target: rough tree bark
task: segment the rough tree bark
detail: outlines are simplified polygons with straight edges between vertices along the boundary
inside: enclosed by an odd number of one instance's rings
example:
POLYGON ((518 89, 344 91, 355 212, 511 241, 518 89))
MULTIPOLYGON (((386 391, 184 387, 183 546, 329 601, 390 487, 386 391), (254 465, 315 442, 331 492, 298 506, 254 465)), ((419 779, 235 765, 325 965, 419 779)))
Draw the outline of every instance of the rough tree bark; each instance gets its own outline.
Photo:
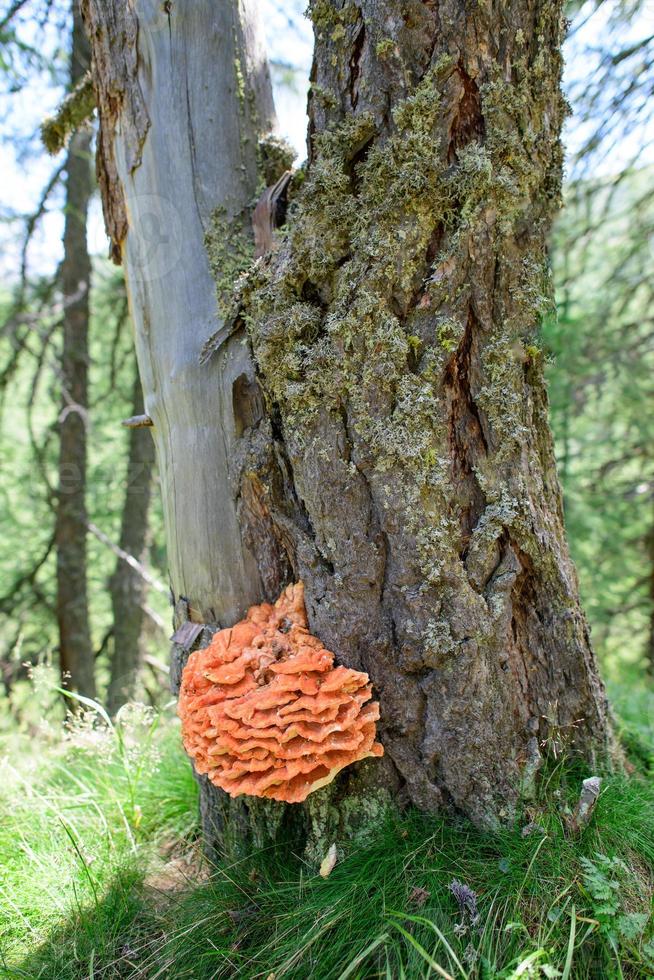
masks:
MULTIPOLYGON (((110 678, 107 693, 107 709, 112 715, 127 701, 134 696, 136 682, 141 661, 141 649, 144 608, 148 587, 142 576, 119 556, 110 583, 113 628, 113 645, 110 663, 110 678)), ((122 551, 142 562, 147 544, 148 520, 155 456, 154 443, 148 432, 132 427, 129 431, 129 446, 125 495, 123 507, 119 545, 122 551)), ((137 369, 135 372, 132 402, 132 416, 140 416, 144 411, 142 387, 137 369)))
MULTIPOLYGON (((62 409, 60 419, 59 480, 55 536, 57 559, 57 613, 59 633, 59 656, 62 685, 89 697, 95 697, 94 659, 90 633, 87 594, 87 529, 86 494, 88 397, 87 392, 89 299, 91 267, 86 238, 88 204, 93 190, 91 163, 91 130, 81 129, 72 135, 67 152, 64 257, 61 270, 63 299, 62 409)), ((90 51, 76 3, 73 3, 73 23, 71 65, 71 89, 89 69, 90 51)))
MULTIPOLYGON (((251 36, 228 24, 219 60, 209 48, 219 14, 182 3, 169 7, 167 31, 155 30, 138 2, 129 31, 118 32, 93 0, 85 0, 104 137, 101 145, 108 227, 126 262, 146 390, 162 470, 175 597, 196 623, 232 623, 251 600, 274 596, 287 578, 304 579, 311 628, 343 663, 369 671, 380 699, 385 760, 356 766, 304 808, 309 821, 336 826, 366 817, 397 794, 428 810, 448 804, 485 826, 511 816, 552 745, 591 759, 608 747, 607 713, 565 540, 537 335, 539 318, 552 303, 545 244, 561 180, 561 6, 548 0, 514 0, 495 6, 451 0, 315 0, 311 8, 316 38, 310 105, 308 173, 289 213, 289 232, 275 253, 250 268, 233 334, 225 328, 204 374, 196 360, 211 317, 205 259, 196 246, 228 164, 240 153, 254 186, 247 50, 230 46, 251 36), (139 195, 166 189, 185 225, 182 254, 171 281, 138 283, 138 250, 145 233, 139 195), (204 155, 236 107, 249 143, 234 139, 230 161, 204 155), (171 298, 201 280, 205 303, 200 310, 171 298), (215 96, 195 126, 190 111, 212 80, 215 96), (217 486, 222 502, 219 534, 212 523, 217 486), (191 377, 201 394, 193 401, 184 386, 191 377), (208 437, 219 418, 225 443, 208 437), (215 176, 208 201, 205 164, 215 176), (257 363, 253 373, 243 323, 257 363)), ((215 214, 208 245, 219 286, 229 280, 220 232, 231 225, 215 214)), ((205 792, 205 811, 251 823, 258 807, 226 808, 205 792)))

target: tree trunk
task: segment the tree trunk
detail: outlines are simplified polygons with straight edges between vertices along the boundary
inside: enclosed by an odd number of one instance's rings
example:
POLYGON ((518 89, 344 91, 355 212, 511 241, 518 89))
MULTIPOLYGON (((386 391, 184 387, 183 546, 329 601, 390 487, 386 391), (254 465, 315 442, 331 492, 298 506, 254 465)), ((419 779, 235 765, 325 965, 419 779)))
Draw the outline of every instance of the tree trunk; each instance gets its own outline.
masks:
MULTIPOLYGON (((278 251, 252 268, 241 294, 257 375, 242 334, 219 336, 208 368, 199 369, 196 358, 211 321, 206 261, 196 246, 227 175, 213 142, 221 133, 223 153, 235 112, 247 137, 230 143, 254 185, 250 102, 232 73, 251 83, 252 48, 231 49, 231 38, 248 41, 249 31, 223 30, 223 59, 210 51, 217 12, 178 4, 168 12, 169 30, 157 30, 138 3, 128 50, 92 0, 86 0, 103 130, 101 167, 118 166, 120 180, 104 177, 107 222, 125 260, 162 476, 174 595, 195 622, 232 623, 250 602, 272 597, 288 577, 304 579, 311 628, 343 663, 370 672, 380 701, 385 760, 361 763, 312 799, 304 812, 311 824, 365 819, 398 792, 426 810, 449 804, 484 826, 510 816, 552 746, 590 759, 608 746, 607 713, 565 540, 536 332, 540 316, 552 303, 545 245, 561 177, 560 6, 545 0, 514 0, 498 7, 392 0, 312 4, 316 42, 310 102, 310 159, 307 177, 289 215, 290 232, 278 251), (147 228, 139 197, 149 188, 167 196, 184 228, 183 245, 169 275, 139 279, 138 256, 147 228), (201 126, 188 114, 212 79, 215 102, 202 101, 201 126), (220 420, 223 434, 212 441, 214 420, 220 420), (122 98, 110 98, 118 78, 122 98)), ((222 808, 203 794, 207 823, 224 836, 226 813, 237 835, 258 807, 222 808)), ((229 277, 215 233, 209 244, 219 288, 229 277)))
MULTIPOLYGON (((126 701, 133 697, 141 661, 141 638, 147 589, 143 576, 118 556, 110 584, 113 624, 113 648, 110 666, 110 677, 107 695, 107 709, 112 716, 126 701)), ((140 428, 130 428, 129 433, 129 444, 126 487, 122 516, 119 546, 122 551, 142 562, 145 554, 155 454, 153 441, 149 433, 140 428)), ((135 372, 132 406, 133 417, 144 413, 142 388, 137 369, 135 372)))
MULTIPOLYGON (((61 274, 64 304, 62 374, 62 411, 60 419, 59 484, 56 524, 57 576, 57 607, 60 666, 63 686, 89 697, 95 697, 94 659, 90 633, 87 593, 87 531, 86 492, 88 403, 87 388, 89 299, 91 268, 86 239, 87 212, 93 186, 90 162, 91 132, 85 129, 73 133, 68 149, 64 239, 64 257, 61 274)), ((89 68, 90 53, 80 17, 73 2, 73 34, 71 64, 71 89, 89 68)))
POLYGON ((279 494, 261 477, 272 522, 283 530, 295 574, 305 581, 311 627, 348 665, 369 671, 380 699, 382 740, 414 803, 426 809, 449 803, 483 825, 510 814, 553 745, 588 758, 607 747, 606 705, 578 598, 576 575, 566 546, 537 334, 540 316, 553 305, 545 247, 561 181, 560 125, 566 108, 560 91, 562 8, 549 0, 516 0, 494 7, 444 0, 440 4, 376 0, 340 5, 315 0, 312 6, 316 37, 310 104, 311 162, 286 243, 267 268, 254 270, 247 313, 260 376, 279 425, 275 455, 286 459, 298 504, 288 533, 289 493, 279 494))
MULTIPOLYGON (((175 626, 171 675, 174 692, 190 649, 208 640, 211 627, 232 625, 252 603, 276 596, 289 576, 289 567, 278 545, 270 563, 277 571, 266 581, 260 574, 254 554, 239 525, 234 472, 240 460, 240 436, 258 403, 254 365, 242 325, 236 332, 225 326, 223 347, 209 363, 201 363, 202 350, 210 335, 220 338, 223 319, 204 241, 212 237, 217 245, 214 267, 230 286, 235 272, 252 254, 249 210, 259 186, 259 137, 271 130, 274 120, 271 86, 256 19, 256 0, 215 4, 179 3, 158 6, 146 0, 131 5, 83 0, 82 11, 93 52, 93 73, 100 118, 97 170, 113 258, 124 263, 146 414, 151 418, 161 485, 175 626)), ((201 779, 201 810, 208 843, 226 835, 236 842, 251 824, 247 803, 234 802, 201 779)))

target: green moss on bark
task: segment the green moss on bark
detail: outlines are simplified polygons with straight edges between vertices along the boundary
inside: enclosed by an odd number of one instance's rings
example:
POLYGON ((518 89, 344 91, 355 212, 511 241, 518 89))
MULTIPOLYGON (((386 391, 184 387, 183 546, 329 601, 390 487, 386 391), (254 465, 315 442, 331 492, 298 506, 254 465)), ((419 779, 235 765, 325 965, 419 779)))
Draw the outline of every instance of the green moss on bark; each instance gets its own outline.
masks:
POLYGON ((286 140, 273 133, 269 133, 259 141, 259 153, 260 165, 264 186, 272 186, 286 171, 291 169, 296 156, 295 151, 286 140))
MULTIPOLYGON (((510 457, 515 442, 524 440, 524 339, 534 336, 542 312, 550 307, 551 293, 542 243, 531 255, 513 245, 521 220, 543 188, 543 158, 558 160, 557 128, 536 138, 531 130, 545 110, 539 104, 540 67, 520 67, 520 85, 496 80, 483 87, 480 97, 486 136, 459 149, 454 166, 447 159, 449 88, 456 67, 447 55, 429 70, 416 90, 394 108, 392 134, 379 138, 371 116, 353 116, 314 139, 315 157, 296 206, 283 260, 250 275, 247 320, 257 360, 272 400, 283 406, 286 429, 306 444, 312 415, 347 402, 358 434, 368 443, 373 469, 403 473, 412 531, 418 539, 427 578, 439 577, 438 556, 446 553, 453 529, 447 518, 451 460, 438 450, 446 443, 444 409, 440 389, 443 367, 461 343, 466 323, 456 314, 462 307, 460 285, 438 271, 460 263, 462 250, 484 246, 476 241, 485 232, 498 252, 515 253, 517 290, 509 318, 495 321, 482 354, 484 382, 478 403, 510 457), (435 335, 418 344, 408 322, 420 314, 415 310, 417 293, 431 313, 440 309, 435 335), (439 228, 445 243, 430 267, 425 256, 439 228), (369 410, 373 391, 375 404, 385 397, 389 408, 382 418, 369 410), (419 362, 417 371, 406 371, 411 358, 419 362)), ((322 27, 332 12, 317 5, 313 13, 322 27)), ((551 105, 551 88, 540 92, 543 102, 551 105)))
POLYGON ((252 235, 242 216, 230 218, 224 208, 218 208, 212 215, 210 225, 205 235, 205 246, 211 272, 216 284, 218 312, 223 320, 234 314, 238 298, 236 287, 239 278, 250 269, 253 259, 254 248, 252 235))

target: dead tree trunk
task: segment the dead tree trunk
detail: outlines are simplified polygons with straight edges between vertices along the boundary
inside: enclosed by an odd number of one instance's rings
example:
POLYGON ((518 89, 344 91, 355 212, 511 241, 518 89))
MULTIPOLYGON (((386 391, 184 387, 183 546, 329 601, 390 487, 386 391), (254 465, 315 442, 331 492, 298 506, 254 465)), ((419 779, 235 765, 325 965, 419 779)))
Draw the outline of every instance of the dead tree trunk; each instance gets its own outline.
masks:
MULTIPOLYGON (((159 6, 145 0, 130 5, 83 0, 82 10, 93 53, 93 74, 101 123, 97 168, 113 258, 124 263, 146 414, 151 418, 162 493, 177 642, 173 644, 172 680, 174 689, 191 646, 206 642, 209 635, 201 626, 232 625, 251 604, 280 591, 291 572, 279 546, 275 580, 264 584, 254 553, 239 526, 234 475, 240 461, 240 436, 256 403, 255 369, 243 327, 226 335, 220 351, 209 363, 201 364, 202 349, 210 335, 221 335, 222 318, 217 305, 217 287, 204 244, 209 237, 218 243, 214 269, 229 289, 235 274, 251 257, 250 209, 259 188, 259 137, 272 129, 274 117, 269 75, 257 25, 255 0, 215 4, 178 3, 159 6), (236 232, 233 242, 226 238, 226 228, 236 232)), ((249 825, 248 807, 201 783, 201 807, 208 841, 224 836, 226 820, 237 838, 249 825)))
MULTIPOLYGON (((133 697, 141 659, 142 633, 147 586, 142 576, 119 556, 110 581, 113 627, 113 645, 110 663, 110 677, 106 700, 109 713, 113 715, 127 701, 133 697)), ((149 433, 140 428, 130 428, 126 485, 122 516, 119 548, 142 563, 147 543, 148 520, 155 456, 154 443, 149 433)), ((135 368, 132 405, 132 416, 138 416, 144 413, 142 388, 138 372, 135 368)))
MULTIPOLYGON (((251 601, 273 596, 287 577, 304 579, 311 628, 343 663, 369 671, 380 699, 386 760, 358 765, 307 807, 308 818, 369 813, 403 787, 405 797, 425 809, 449 804, 483 825, 510 816, 552 744, 591 759, 608 741, 606 710, 565 541, 537 334, 539 318, 552 302, 545 244, 561 181, 560 6, 543 0, 515 0, 492 9, 456 1, 372 0, 312 3, 316 40, 310 107, 310 158, 307 176, 290 212, 290 233, 277 251, 250 270, 233 334, 219 334, 208 368, 198 367, 198 353, 215 315, 200 238, 211 230, 208 214, 219 203, 228 211, 217 224, 224 232, 255 186, 252 107, 260 61, 242 4, 234 5, 246 19, 222 24, 222 56, 215 57, 217 20, 228 13, 181 3, 171 7, 162 26, 137 2, 134 22, 120 23, 86 0, 103 132, 100 161, 109 231, 125 260, 146 392, 162 475, 177 619, 231 624, 251 601), (141 250, 153 228, 178 250, 156 275, 142 269, 141 250), (224 182, 245 175, 231 199, 224 182), (241 323, 245 322, 256 363, 253 369, 241 323)), ((229 285, 228 250, 214 233, 210 251, 219 287, 229 285)), ((229 810, 245 824, 257 810, 249 804, 229 810)), ((227 813, 205 792, 205 811, 227 813)))
MULTIPOLYGON (((59 654, 62 685, 89 697, 95 697, 94 659, 90 633, 87 593, 87 529, 86 494, 88 397, 87 390, 89 295, 91 267, 86 238, 88 204, 93 190, 92 173, 90 162, 91 132, 84 129, 73 133, 68 150, 64 237, 64 258, 61 272, 64 303, 62 373, 62 409, 60 419, 59 479, 56 526, 57 578, 57 613, 59 633, 59 654)), ((77 9, 77 3, 73 3, 74 15, 71 63, 71 89, 88 70, 90 57, 89 47, 77 9)))

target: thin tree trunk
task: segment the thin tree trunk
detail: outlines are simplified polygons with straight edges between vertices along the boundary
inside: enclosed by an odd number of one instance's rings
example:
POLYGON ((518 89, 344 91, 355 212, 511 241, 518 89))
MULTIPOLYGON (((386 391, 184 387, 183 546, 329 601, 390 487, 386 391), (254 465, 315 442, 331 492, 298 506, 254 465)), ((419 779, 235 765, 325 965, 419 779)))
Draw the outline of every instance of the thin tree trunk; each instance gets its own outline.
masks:
MULTIPOLYGON (((67 173, 62 281, 64 304, 62 374, 63 399, 60 421, 59 482, 56 524, 57 574, 57 607, 60 667, 63 686, 90 697, 95 697, 94 660, 90 634, 87 592, 87 530, 86 495, 88 398, 87 391, 89 299, 91 268, 86 239, 87 211, 93 188, 90 160, 91 133, 84 129, 71 135, 66 164, 67 173)), ((90 54, 77 6, 73 2, 73 32, 71 66, 71 88, 88 71, 90 54)))
MULTIPOLYGON (((139 573, 119 557, 110 584, 113 624, 113 647, 110 665, 110 679, 107 694, 107 709, 112 715, 127 701, 133 698, 141 660, 142 627, 145 614, 144 609, 147 596, 147 584, 139 573)), ((125 552, 143 563, 147 543, 148 519, 155 455, 154 443, 149 433, 141 428, 130 428, 129 433, 127 480, 122 516, 119 546, 125 552)), ((144 413, 142 389, 138 371, 135 371, 132 406, 133 417, 144 413)))
MULTIPOLYGON (((374 816, 397 792, 425 809, 451 805, 483 825, 510 817, 551 747, 591 758, 608 743, 605 696, 596 671, 565 540, 539 351, 534 338, 540 314, 552 303, 544 244, 560 191, 560 6, 545 0, 516 0, 492 9, 446 0, 439 4, 390 0, 312 4, 316 41, 310 108, 311 153, 308 174, 291 215, 289 236, 279 251, 250 270, 243 309, 258 369, 254 373, 243 331, 219 337, 210 365, 199 369, 197 357, 214 315, 200 239, 217 204, 236 217, 255 184, 251 99, 261 62, 250 29, 223 23, 221 58, 212 48, 224 9, 175 4, 161 26, 137 2, 134 22, 118 24, 93 0, 85 0, 103 133, 100 162, 108 227, 126 265, 149 415, 154 419, 178 621, 232 624, 249 602, 271 597, 289 577, 304 579, 311 628, 343 663, 369 671, 381 703, 381 734, 388 756, 353 767, 299 811, 314 829, 332 814, 331 834, 374 816), (144 275, 140 250, 155 226, 183 247, 144 275), (238 172, 248 176, 230 200, 225 184, 238 172)), ((206 789, 201 797, 209 834, 244 834, 261 811, 250 802, 227 809, 206 789)), ((210 250, 219 287, 230 279, 214 216, 210 250)), ((288 811, 269 805, 270 822, 276 825, 288 811)), ((249 5, 237 4, 242 24, 251 24, 249 5)))

